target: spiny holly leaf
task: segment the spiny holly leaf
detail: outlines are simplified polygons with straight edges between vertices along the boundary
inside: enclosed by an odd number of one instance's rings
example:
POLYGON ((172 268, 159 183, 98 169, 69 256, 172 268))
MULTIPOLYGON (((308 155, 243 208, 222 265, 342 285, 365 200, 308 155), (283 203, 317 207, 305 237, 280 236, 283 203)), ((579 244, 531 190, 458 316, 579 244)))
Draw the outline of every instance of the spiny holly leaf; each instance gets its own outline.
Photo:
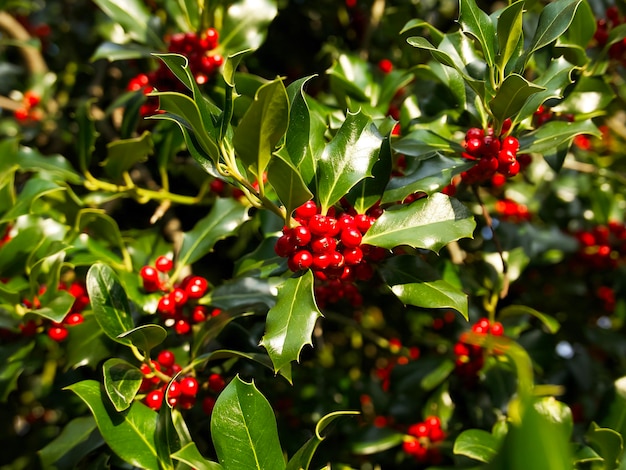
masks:
POLYGON ((265 347, 273 363, 276 372, 288 365, 293 361, 297 361, 302 348, 307 344, 311 344, 311 335, 317 319, 322 315, 315 302, 313 288, 313 274, 307 270, 304 274, 287 279, 278 289, 278 296, 276 305, 268 311, 266 323, 266 331, 261 341, 261 345, 265 347))
POLYGON ((86 285, 91 304, 98 323, 107 336, 117 342, 127 345, 131 344, 129 339, 119 337, 124 333, 135 328, 131 314, 129 301, 125 291, 113 269, 103 263, 97 263, 90 268, 86 277, 86 285))
POLYGON ((119 413, 114 409, 101 385, 96 380, 85 380, 64 388, 73 392, 81 398, 90 409, 96 421, 99 431, 109 447, 122 459, 130 464, 141 468, 154 469, 160 468, 154 440, 157 420, 157 414, 142 403, 135 401, 125 413, 119 413))
POLYGON ((370 117, 360 111, 356 113, 349 113, 343 124, 334 137, 326 146, 317 166, 318 188, 317 196, 320 202, 322 213, 326 213, 327 209, 337 202, 355 185, 364 178, 371 176, 372 167, 377 161, 383 138, 376 129, 370 117))
POLYGON ((603 460, 603 469, 612 470, 619 468, 624 449, 623 438, 616 430, 608 428, 603 428, 592 422, 585 434, 585 438, 591 447, 596 450, 603 460))
POLYGON ((460 0, 459 9, 459 22, 464 33, 471 35, 477 40, 481 48, 486 62, 489 66, 493 66, 495 62, 495 54, 496 36, 493 23, 488 15, 478 7, 474 0, 460 0))
POLYGON ((563 144, 569 144, 576 135, 583 134, 593 135, 597 137, 601 136, 600 131, 590 119, 585 121, 566 122, 562 121, 550 121, 541 126, 537 129, 520 137, 520 153, 544 153, 549 152, 557 148, 563 144))
POLYGON ((261 178, 268 165, 277 145, 287 130, 289 119, 289 103, 283 80, 277 79, 262 86, 258 89, 254 100, 235 129, 233 137, 233 145, 238 156, 257 178, 261 178))
POLYGON ((135 164, 145 162, 154 150, 154 144, 152 138, 152 133, 146 130, 141 136, 125 139, 116 140, 107 144, 107 157, 101 164, 109 176, 113 178, 118 178, 122 176, 123 172, 130 170, 135 164))
POLYGON ((225 470, 255 469, 260 470, 281 470, 285 468, 285 462, 279 440, 276 422, 273 410, 266 398, 262 395, 253 383, 247 383, 241 380, 237 375, 220 394, 214 406, 211 421, 211 434, 219 462, 225 470))
POLYGON ((467 319, 469 314, 467 295, 457 288, 442 279, 434 269, 419 258, 408 256, 396 256, 387 261, 380 270, 385 281, 390 287, 393 293, 405 304, 426 308, 451 308, 457 310, 467 319))
POLYGON ((292 456, 287 465, 286 470, 295 470, 308 469, 314 454, 319 445, 326 437, 324 434, 326 430, 336 419, 345 416, 356 415, 360 412, 352 411, 339 411, 325 415, 317 424, 315 432, 315 436, 310 439, 292 456))
POLYGON ((451 242, 466 237, 471 238, 476 224, 471 212, 460 202, 441 193, 435 193, 426 198, 419 199, 411 204, 397 209, 385 211, 363 237, 362 243, 391 249, 401 245, 407 245, 417 248, 423 248, 438 252, 442 247, 451 242))
POLYGON ((534 84, 517 74, 510 74, 505 79, 496 93, 495 97, 489 102, 491 110, 495 118, 500 122, 516 114, 523 106, 529 97, 535 94, 545 90, 545 88, 534 84))
POLYGON ((176 280, 182 268, 195 262, 210 252, 217 241, 234 234, 235 230, 248 218, 247 212, 247 208, 236 200, 229 198, 218 198, 208 215, 198 221, 192 230, 184 233, 182 244, 177 261, 177 267, 170 277, 176 280))
POLYGON ((104 385, 107 395, 118 412, 126 410, 132 403, 141 385, 143 378, 143 373, 135 366, 122 359, 116 358, 111 358, 106 361, 103 366, 103 379, 104 385))

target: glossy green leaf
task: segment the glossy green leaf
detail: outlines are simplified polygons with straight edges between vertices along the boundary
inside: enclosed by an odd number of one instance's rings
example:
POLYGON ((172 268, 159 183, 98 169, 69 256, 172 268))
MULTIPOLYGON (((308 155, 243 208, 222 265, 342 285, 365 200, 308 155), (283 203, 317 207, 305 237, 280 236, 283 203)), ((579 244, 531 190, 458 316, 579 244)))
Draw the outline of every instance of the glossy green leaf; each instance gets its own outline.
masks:
POLYGON ((360 412, 352 411, 339 411, 337 412, 329 413, 320 419, 316 426, 315 436, 308 440, 289 460, 286 467, 286 470, 294 470, 309 469, 314 454, 321 442, 328 436, 323 435, 327 429, 336 419, 347 416, 358 415, 360 412))
POLYGON ((212 135, 211 129, 207 129, 197 102, 188 96, 177 92, 153 92, 148 96, 155 96, 159 98, 159 108, 167 112, 160 114, 156 114, 148 118, 153 119, 166 119, 177 123, 182 130, 186 130, 193 133, 194 141, 192 142, 197 143, 197 150, 202 151, 205 158, 209 158, 214 164, 219 160, 220 152, 218 145, 215 139, 212 135))
MULTIPOLYGON (((158 419, 155 432, 155 443, 161 469, 166 470, 174 470, 174 463, 171 454, 181 449, 181 441, 173 422, 172 417, 172 408, 164 402, 159 410, 158 419)), ((164 392, 166 397, 169 393, 170 381, 164 392)))
POLYGON ((234 234, 237 228, 248 219, 247 208, 236 200, 228 198, 218 198, 208 214, 197 222, 193 229, 183 234, 181 247, 177 260, 177 266, 171 277, 176 280, 182 268, 195 262, 210 252, 218 241, 234 234))
POLYGON ((312 333, 317 319, 322 315, 315 302, 313 288, 314 280, 311 272, 307 271, 303 274, 287 279, 278 289, 278 296, 276 305, 269 310, 266 322, 266 330, 260 344, 265 347, 273 363, 276 372, 288 365, 293 361, 297 361, 303 347, 308 344, 312 345, 312 333))
POLYGON ((393 143, 392 146, 395 151, 409 156, 420 157, 430 155, 435 151, 451 153, 459 153, 464 151, 463 147, 457 142, 440 135, 430 129, 424 128, 419 128, 412 131, 393 143))
POLYGON ((238 0, 228 4, 224 17, 223 24, 220 33, 220 47, 229 55, 233 53, 245 50, 255 50, 259 48, 265 39, 267 32, 267 27, 275 17, 278 11, 276 1, 272 0, 238 0))
POLYGON ((604 408, 601 414, 602 418, 599 421, 599 425, 603 428, 609 428, 619 432, 622 436, 626 435, 626 407, 626 377, 623 376, 614 381, 612 389, 610 389, 605 400, 604 408))
POLYGON ((371 71, 367 63, 360 59, 357 55, 341 54, 334 62, 327 72, 330 78, 330 84, 333 94, 338 97, 342 108, 351 108, 349 97, 360 103, 370 103, 373 91, 373 81, 371 71))
POLYGON ((125 291, 113 269, 103 263, 97 263, 90 268, 86 277, 86 285, 92 308, 99 325, 107 336, 111 339, 122 344, 131 345, 130 339, 120 338, 122 334, 134 328, 129 302, 125 291))
POLYGON ((224 468, 219 463, 207 460, 202 455, 193 441, 184 446, 179 450, 172 454, 171 457, 176 460, 184 463, 194 468, 210 470, 219 470, 224 468))
POLYGON ((445 380, 449 378, 450 374, 455 370, 456 366, 454 362, 450 359, 445 359, 440 361, 438 365, 421 379, 420 384, 422 390, 430 391, 441 385, 445 380))
POLYGON ((403 256, 395 256, 390 259, 381 267, 380 271, 385 281, 395 295, 406 305, 412 305, 425 308, 451 308, 458 311, 467 319, 468 315, 468 299, 465 293, 442 279, 439 274, 419 257, 408 255, 403 256))
POLYGON ((391 249, 401 245, 407 245, 417 248, 423 248, 437 252, 445 245, 461 238, 472 237, 475 226, 474 218, 468 209, 457 200, 439 193, 435 193, 427 198, 419 199, 411 204, 397 209, 385 211, 363 237, 362 243, 391 249))
POLYGON ((608 428, 602 428, 592 421, 585 435, 585 439, 589 444, 599 455, 602 459, 603 463, 603 469, 608 470, 613 470, 619 468, 621 460, 623 455, 624 449, 623 437, 615 430, 608 428))
POLYGON ((199 330, 196 334, 191 352, 191 357, 196 358, 206 345, 208 343, 216 338, 228 324, 234 320, 251 314, 247 312, 241 313, 234 313, 227 311, 221 311, 218 315, 210 317, 204 322, 199 330))
POLYGON ((399 34, 403 34, 414 29, 427 29, 431 36, 437 45, 443 38, 444 34, 429 22, 421 19, 411 19, 404 25, 399 34))
POLYGON ((127 34, 136 41, 159 49, 163 47, 163 43, 154 28, 153 21, 149 10, 145 3, 140 0, 95 0, 96 3, 110 19, 120 24, 127 34))
POLYGON ((560 146, 566 144, 570 144, 572 140, 576 135, 585 134, 600 136, 599 130, 590 119, 585 121, 566 122, 562 121, 550 121, 533 131, 520 137, 520 146, 519 153, 547 153, 560 146))
POLYGON ((59 290, 55 296, 51 298, 51 300, 41 307, 36 309, 31 310, 31 312, 40 316, 56 322, 61 322, 70 311, 75 299, 72 295, 65 291, 59 290))
POLYGON ((96 49, 89 59, 90 63, 103 59, 111 62, 118 61, 144 59, 149 58, 154 51, 154 48, 147 47, 133 43, 121 44, 110 42, 102 42, 96 49))
POLYGON ((273 410, 266 398, 262 395, 253 383, 246 383, 236 376, 220 394, 215 404, 211 419, 211 434, 219 462, 225 470, 255 469, 260 470, 280 470, 285 468, 285 462, 279 440, 276 422, 273 410))
POLYGON ((404 440, 406 434, 388 427, 381 428, 377 427, 373 427, 366 430, 366 432, 356 437, 350 447, 350 450, 357 455, 372 455, 392 448, 400 445, 404 440))
POLYGON ((532 37, 530 46, 527 50, 527 56, 553 42, 561 36, 569 27, 582 0, 557 0, 546 5, 541 12, 534 36, 532 37))
POLYGON ((39 199, 49 194, 60 191, 64 191, 66 188, 53 181, 36 177, 28 179, 19 193, 15 203, 12 208, 7 211, 0 219, 0 223, 12 221, 18 217, 30 213, 35 202, 39 199))
POLYGON ((546 89, 536 85, 528 81, 520 75, 516 74, 510 74, 504 80, 493 99, 489 102, 491 110, 495 118, 500 122, 504 121, 507 118, 514 116, 523 106, 529 97, 546 89))
POLYGON ((277 79, 264 85, 258 90, 254 100, 234 131, 233 140, 233 145, 238 156, 257 178, 261 178, 267 167, 274 151, 287 130, 289 119, 289 103, 283 80, 277 79))
POLYGON ((518 45, 523 39, 523 19, 524 1, 517 1, 502 10, 497 19, 497 31, 498 49, 497 64, 500 69, 504 70, 510 60, 518 50, 518 45))
POLYGON ((219 285, 208 294, 207 301, 212 306, 226 310, 254 309, 256 306, 264 310, 275 306, 276 298, 274 287, 275 281, 270 281, 253 277, 240 277, 219 285))
POLYGON ((127 340, 141 351, 148 355, 151 350, 165 341, 167 337, 167 331, 162 326, 154 324, 145 324, 123 333, 119 335, 119 338, 127 340))
POLYGON ((569 91, 565 99, 554 108, 555 111, 566 112, 591 115, 603 113, 605 108, 615 99, 615 93, 611 86, 601 77, 588 77, 584 76, 578 79, 573 89, 569 91))
POLYGON ((96 422, 92 416, 82 416, 72 420, 62 429, 61 433, 38 452, 39 458, 43 468, 55 468, 62 469, 77 468, 81 459, 94 450, 101 446, 104 442, 97 429, 96 422))
POLYGON ((269 165, 267 173, 267 177, 268 181, 272 186, 286 210, 286 214, 291 214, 293 210, 307 201, 313 199, 313 194, 310 192, 302 178, 298 169, 293 166, 293 164, 276 155, 269 165))
POLYGON ((101 164, 109 176, 113 178, 117 178, 121 177, 122 173, 130 170, 135 164, 147 161, 148 157, 153 154, 154 146, 152 135, 149 131, 144 131, 140 136, 127 139, 116 140, 111 142, 107 145, 107 157, 101 164))
POLYGON ((499 444, 499 439, 492 434, 484 430, 478 429, 467 429, 462 432, 457 437, 454 442, 453 452, 457 455, 462 455, 481 462, 488 463, 495 457, 499 444))
POLYGON ((494 26, 488 14, 480 9, 474 0, 460 0, 459 5, 459 22, 463 32, 472 36, 479 44, 486 62, 489 66, 493 66, 495 62, 495 56, 496 36, 494 26))
POLYGON ((5 157, 10 162, 14 157, 20 172, 34 172, 44 174, 48 177, 60 183, 62 181, 74 184, 82 184, 83 178, 74 168, 68 159, 61 155, 56 154, 48 155, 44 155, 34 148, 25 146, 20 146, 17 154, 13 154, 11 149, 5 157))
POLYGON ((570 26, 564 35, 567 40, 567 42, 578 46, 582 48, 587 48, 595 33, 597 25, 594 13, 589 2, 583 1, 576 10, 574 17, 570 26))
POLYGON ((65 387, 82 399, 89 408, 96 421, 100 433, 112 451, 125 461, 140 468, 155 469, 159 467, 154 438, 158 414, 136 400, 125 413, 119 413, 114 409, 101 385, 96 380, 85 380, 65 387))
POLYGON ((271 276, 280 274, 286 270, 286 266, 285 259, 276 254, 274 248, 278 237, 267 237, 261 241, 253 251, 244 255, 236 261, 234 275, 238 278, 243 278, 247 276, 255 278, 265 279, 271 276))
POLYGON ((66 369, 82 367, 89 367, 93 370, 103 362, 106 358, 110 357, 114 344, 105 334, 98 323, 93 313, 85 313, 83 322, 71 327, 68 341, 66 342, 67 354, 67 360, 66 369))
POLYGON ((135 366, 122 359, 116 358, 110 358, 103 364, 103 384, 108 397, 118 412, 122 412, 130 407, 141 385, 143 378, 143 373, 135 366))
POLYGON ((317 167, 318 185, 317 193, 322 213, 326 213, 327 209, 337 202, 354 186, 364 178, 372 176, 372 168, 378 159, 379 152, 383 139, 368 116, 360 111, 356 113, 349 113, 345 121, 334 137, 326 146, 317 167))

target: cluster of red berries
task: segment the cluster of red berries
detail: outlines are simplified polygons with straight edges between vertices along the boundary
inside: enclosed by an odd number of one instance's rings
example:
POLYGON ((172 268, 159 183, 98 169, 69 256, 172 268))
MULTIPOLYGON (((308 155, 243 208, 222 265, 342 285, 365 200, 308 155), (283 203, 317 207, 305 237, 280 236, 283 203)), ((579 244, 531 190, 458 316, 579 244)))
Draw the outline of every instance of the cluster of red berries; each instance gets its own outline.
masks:
POLYGON ((197 300, 204 296, 209 290, 209 283, 205 277, 194 275, 188 276, 175 286, 171 286, 168 273, 174 268, 173 261, 168 257, 163 255, 156 258, 154 266, 147 265, 142 267, 140 271, 144 290, 149 293, 161 291, 165 294, 158 300, 157 309, 167 327, 173 327, 176 333, 182 335, 189 333, 193 324, 202 323, 208 318, 220 314, 220 309, 211 309, 204 305, 198 304, 197 300))
POLYGON ((41 102, 41 96, 36 92, 29 90, 24 93, 22 100, 21 106, 14 110, 14 115, 15 119, 23 123, 40 121, 43 117, 42 109, 38 106, 41 102))
POLYGON ((446 439, 446 432, 442 429, 441 420, 436 416, 429 416, 424 421, 413 424, 408 427, 407 434, 402 445, 404 451, 415 458, 419 462, 424 464, 426 463, 435 465, 441 463, 442 457, 438 444, 446 439))
POLYGON ((592 268, 601 269, 615 269, 620 263, 626 259, 626 226, 622 223, 612 221, 605 225, 598 225, 588 230, 584 229, 578 231, 574 233, 575 238, 580 242, 580 248, 577 261, 581 261, 592 268))
POLYGON ((525 205, 509 199, 500 199, 495 202, 494 208, 500 219, 502 220, 516 223, 531 220, 532 215, 529 211, 527 206, 525 205))
MULTIPOLYGON (((144 376, 138 392, 144 394, 143 401, 151 409, 159 411, 166 396, 169 406, 184 409, 191 409, 195 404, 199 393, 202 387, 196 377, 188 375, 181 378, 173 379, 183 368, 176 361, 175 354, 169 350, 165 349, 159 352, 156 360, 151 360, 151 366, 146 363, 142 364, 140 369, 144 376)), ((220 374, 212 373, 208 378, 204 386, 208 391, 218 394, 224 389, 226 382, 220 374)), ((202 406, 205 413, 210 414, 216 399, 210 395, 203 399, 202 406)))
POLYGON ((575 122, 575 115, 571 113, 562 113, 553 111, 551 108, 540 105, 537 110, 533 114, 533 123, 535 127, 539 127, 549 121, 558 121, 575 122))
MULTIPOLYGON (((611 30, 623 23, 624 23, 624 18, 620 13, 616 6, 612 6, 606 9, 606 18, 597 19, 596 24, 597 26, 594 35, 594 39, 599 47, 603 47, 607 44, 611 30)), ((609 46, 609 57, 613 59, 623 61, 626 57, 626 39, 623 39, 609 46)))
MULTIPOLYGON (((194 32, 180 33, 173 34, 169 39, 168 52, 184 55, 189 60, 189 68, 198 84, 202 85, 208 82, 215 74, 224 62, 224 58, 215 50, 218 46, 219 34, 215 28, 208 28, 199 35, 194 32)), ((128 91, 141 91, 147 95, 155 89, 160 90, 185 91, 184 87, 164 63, 160 63, 157 69, 148 73, 141 73, 131 79, 127 87, 128 91)), ((149 100, 142 107, 140 111, 142 116, 153 114, 157 109, 159 103, 155 100, 149 100)))
MULTIPOLYGON (((453 351, 456 357, 455 361, 456 373, 460 376, 466 378, 474 378, 484 365, 484 349, 478 345, 468 343, 461 338, 454 346, 453 351)), ((471 331, 476 334, 483 335, 489 334, 495 336, 502 336, 504 332, 503 325, 497 321, 491 322, 486 318, 481 318, 472 326, 471 331)))
POLYGON ((463 158, 477 162, 474 166, 461 174, 463 182, 470 185, 490 182, 495 175, 500 175, 505 178, 512 177, 518 174, 523 167, 518 159, 517 153, 519 149, 519 140, 512 136, 503 136, 510 128, 511 123, 508 119, 503 127, 501 136, 495 136, 493 128, 488 128, 487 131, 479 128, 470 128, 465 135, 463 158))
POLYGON ((408 364, 411 360, 416 360, 421 356, 421 352, 419 348, 415 346, 409 347, 404 347, 399 338, 391 338, 389 341, 389 350, 394 356, 387 358, 380 358, 377 362, 375 372, 376 377, 381 381, 381 387, 384 391, 388 391, 390 387, 392 371, 396 366, 408 364))
POLYGON ((317 300, 331 300, 331 296, 343 297, 352 295, 354 291, 344 286, 357 280, 370 280, 375 272, 371 264, 384 259, 389 254, 387 250, 362 243, 362 238, 382 212, 378 207, 367 214, 352 214, 346 211, 337 217, 333 207, 325 214, 321 214, 315 202, 310 200, 294 210, 294 219, 299 225, 292 227, 284 227, 282 236, 278 239, 275 245, 276 254, 287 259, 288 268, 294 272, 311 269, 317 280, 322 281, 319 285, 318 293, 322 298, 317 300))

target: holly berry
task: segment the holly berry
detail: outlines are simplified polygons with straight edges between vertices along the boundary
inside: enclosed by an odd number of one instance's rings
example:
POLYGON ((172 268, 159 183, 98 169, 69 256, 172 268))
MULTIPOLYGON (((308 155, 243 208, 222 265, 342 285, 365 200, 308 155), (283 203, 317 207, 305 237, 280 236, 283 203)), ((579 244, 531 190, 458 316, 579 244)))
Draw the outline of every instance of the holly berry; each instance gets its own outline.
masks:
POLYGON ((168 350, 163 350, 158 353, 157 359, 158 363, 162 366, 168 368, 172 367, 175 363, 175 355, 172 351, 168 350))
POLYGON ((149 392, 145 397, 144 402, 148 407, 156 411, 158 411, 161 407, 163 399, 163 391, 159 389, 149 392))
POLYGON ((196 378, 191 376, 187 376, 180 380, 180 391, 181 395, 192 397, 196 396, 198 392, 199 386, 198 382, 196 378))
POLYGON ((48 330, 48 336, 52 339, 57 342, 61 342, 65 340, 69 334, 67 329, 62 325, 58 324, 54 325, 48 330))
POLYGON ((166 273, 172 270, 173 268, 173 261, 169 258, 165 256, 159 256, 155 261, 155 267, 159 272, 166 273))

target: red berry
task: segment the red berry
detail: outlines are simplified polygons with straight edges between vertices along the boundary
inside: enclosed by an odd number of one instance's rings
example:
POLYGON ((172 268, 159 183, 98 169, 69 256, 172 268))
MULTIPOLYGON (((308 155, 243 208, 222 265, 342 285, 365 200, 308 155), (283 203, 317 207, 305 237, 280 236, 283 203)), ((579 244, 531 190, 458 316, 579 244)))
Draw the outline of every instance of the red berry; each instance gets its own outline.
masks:
POLYGON ((208 309, 206 306, 202 305, 196 305, 193 309, 192 311, 191 318, 194 323, 200 323, 206 320, 208 316, 208 309))
POLYGON ((146 395, 144 399, 144 403, 150 408, 156 411, 160 409, 163 399, 163 391, 159 389, 150 392, 146 395))
POLYGON ((68 331, 64 326, 60 325, 56 326, 52 326, 48 331, 48 336, 55 341, 60 342, 64 341, 67 337, 68 335, 68 331))
POLYGON ((196 378, 191 376, 183 378, 180 382, 180 393, 186 396, 195 397, 198 392, 199 386, 198 382, 196 378))
POLYGON ((297 208, 295 209, 294 213, 295 217, 302 219, 309 219, 319 212, 316 203, 311 200, 306 202, 297 208))
POLYGON ((225 388, 226 384, 225 380, 221 375, 216 373, 212 373, 208 379, 208 388, 212 391, 216 393, 221 392, 225 388))
POLYGON ((71 313, 66 316, 66 317, 63 322, 64 324, 69 325, 76 325, 81 323, 85 320, 84 319, 83 315, 80 313, 71 313))
POLYGON ((344 229, 341 233, 341 241, 344 246, 349 248, 356 247, 360 245, 362 240, 362 234, 356 227, 352 228, 344 229))
POLYGON ((175 287, 169 295, 173 300, 176 307, 181 307, 187 303, 189 297, 186 290, 179 287, 175 287))
POLYGON ((29 110, 25 107, 20 107, 14 110, 14 117, 19 121, 26 121, 29 117, 29 110))
POLYGON ((504 172, 505 176, 512 177, 518 174, 520 170, 520 166, 519 161, 515 160, 511 162, 510 162, 508 166, 504 172))
POLYGON ((342 253, 344 257, 345 263, 348 265, 356 265, 360 263, 363 259, 363 253, 361 249, 357 245, 357 247, 348 248, 343 250, 342 253))
POLYGON ((471 138, 465 142, 465 147, 469 153, 475 156, 479 154, 482 149, 483 145, 483 139, 481 138, 471 138))
POLYGON ((320 236, 326 235, 330 228, 327 217, 321 214, 314 214, 310 219, 308 223, 308 227, 312 234, 320 236))
POLYGON ((216 402, 216 398, 209 396, 206 397, 202 399, 202 408, 203 412, 207 415, 210 415, 212 412, 216 402))
POLYGON ((174 299, 170 294, 166 294, 160 298, 157 307, 157 311, 164 316, 170 317, 175 315, 176 311, 176 303, 174 299))
POLYGON ((308 227, 302 225, 295 227, 291 230, 291 236, 296 245, 300 247, 306 246, 311 240, 311 233, 308 227))
POLYGON ((180 396, 181 394, 181 386, 179 382, 174 380, 169 384, 168 393, 168 398, 176 398, 180 396))
POLYGON ((204 278, 200 276, 193 276, 188 282, 185 286, 185 291, 188 297, 193 299, 197 299, 202 297, 206 292, 208 288, 208 281, 204 278))
POLYGON ((149 292, 153 292, 159 289, 160 283, 159 275, 157 270, 151 266, 143 266, 140 271, 140 275, 142 279, 144 289, 149 292))
POLYGON ((164 273, 171 271, 173 268, 173 261, 169 258, 165 256, 159 256, 155 261, 155 266, 156 270, 157 270, 164 273))
POLYGON ((177 334, 182 335, 188 334, 191 330, 191 324, 185 319, 180 319, 175 322, 174 328, 177 334))
POLYGON ((162 366, 168 368, 173 366, 175 362, 175 355, 172 351, 168 350, 163 350, 158 354, 157 359, 158 363, 162 366))
POLYGON ((393 68, 393 66, 392 62, 388 59, 383 59, 378 62, 378 66, 381 71, 385 74, 387 74, 391 72, 393 68))
POLYGON ((408 430, 408 433, 413 436, 418 437, 427 437, 429 432, 429 427, 423 422, 419 423, 417 423, 410 426, 408 430))
POLYGON ((291 256, 288 260, 288 265, 290 270, 295 272, 308 269, 311 267, 313 260, 313 255, 309 251, 305 250, 299 250, 291 256))
POLYGON ((310 247, 313 253, 328 253, 333 251, 336 249, 337 241, 333 238, 329 236, 319 236, 311 241, 310 247))
POLYGON ((509 149, 513 151, 514 153, 518 151, 519 149, 519 143, 518 139, 512 136, 507 136, 502 140, 501 144, 501 148, 504 149, 509 149))
POLYGON ((364 235, 374 223, 376 219, 375 218, 365 214, 359 214, 354 217, 355 224, 358 230, 364 235))
POLYGON ((479 128, 471 128, 466 131, 466 140, 468 140, 472 138, 477 138, 481 139, 485 136, 484 131, 483 129, 479 128))
POLYGON ((274 247, 276 254, 281 257, 287 257, 295 251, 297 247, 293 238, 289 232, 279 237, 274 247))

